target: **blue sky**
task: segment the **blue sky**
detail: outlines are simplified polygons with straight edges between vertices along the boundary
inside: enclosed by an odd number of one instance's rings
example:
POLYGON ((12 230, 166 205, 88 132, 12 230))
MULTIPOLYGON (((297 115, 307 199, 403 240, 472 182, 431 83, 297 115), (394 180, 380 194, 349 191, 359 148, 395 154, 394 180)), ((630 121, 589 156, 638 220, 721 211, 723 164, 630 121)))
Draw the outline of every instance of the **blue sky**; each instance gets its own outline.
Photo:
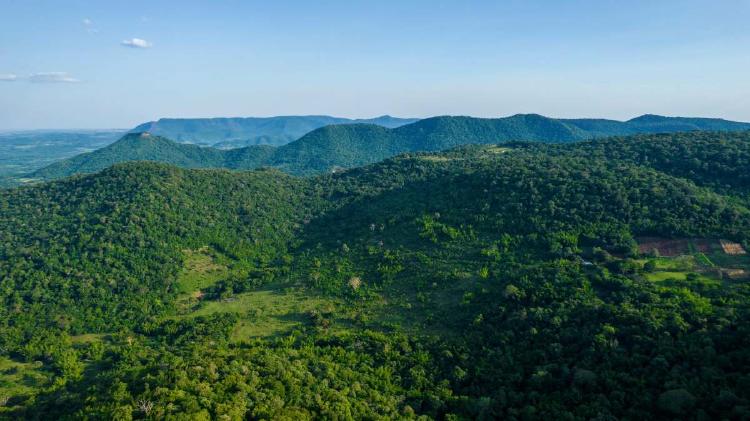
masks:
POLYGON ((750 122, 750 0, 702 1, 408 1, 157 1, 68 1, 0 0, 0 129, 128 127, 162 117, 259 116, 302 114, 326 114, 349 117, 368 117, 385 114, 414 117, 449 114, 491 117, 533 112, 555 117, 600 117, 626 119, 644 113, 722 117, 750 122))

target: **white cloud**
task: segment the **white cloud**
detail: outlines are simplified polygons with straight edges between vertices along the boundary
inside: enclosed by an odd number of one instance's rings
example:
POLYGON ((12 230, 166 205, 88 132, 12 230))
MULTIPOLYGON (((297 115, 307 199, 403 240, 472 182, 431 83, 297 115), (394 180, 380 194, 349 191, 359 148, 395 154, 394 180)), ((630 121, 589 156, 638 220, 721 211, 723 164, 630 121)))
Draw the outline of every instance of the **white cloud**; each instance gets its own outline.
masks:
POLYGON ((18 79, 17 75, 13 74, 0 74, 0 81, 12 82, 17 80, 18 79))
POLYGON ((122 46, 133 48, 139 48, 143 49, 152 47, 154 45, 153 44, 143 39, 137 38, 131 38, 133 39, 123 40, 121 43, 122 46))
POLYGON ((81 81, 72 77, 66 72, 42 72, 40 73, 36 73, 29 75, 28 80, 33 83, 76 83, 81 81))
POLYGON ((91 34, 95 34, 99 32, 99 31, 95 26, 94 28, 94 23, 91 19, 87 18, 82 19, 82 23, 86 29, 87 32, 91 34))

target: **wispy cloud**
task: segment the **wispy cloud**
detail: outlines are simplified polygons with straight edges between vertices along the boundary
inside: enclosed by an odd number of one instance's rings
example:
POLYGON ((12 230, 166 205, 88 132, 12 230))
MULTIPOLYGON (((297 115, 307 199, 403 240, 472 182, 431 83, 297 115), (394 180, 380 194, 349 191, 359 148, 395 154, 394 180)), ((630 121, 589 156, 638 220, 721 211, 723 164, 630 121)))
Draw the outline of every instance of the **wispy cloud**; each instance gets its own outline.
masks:
POLYGON ((91 19, 87 18, 82 19, 82 23, 86 29, 87 33, 94 34, 99 32, 99 31, 96 27, 95 29, 94 23, 91 19))
POLYGON ((36 83, 76 83, 81 81, 77 79, 72 77, 68 73, 64 72, 43 72, 39 73, 35 73, 31 74, 28 78, 29 82, 36 83))
POLYGON ((13 74, 0 74, 0 81, 11 82, 15 81, 18 79, 17 75, 13 74))
POLYGON ((143 49, 152 47, 153 45, 152 43, 140 38, 132 38, 127 40, 123 40, 121 43, 122 46, 133 48, 138 48, 143 49))

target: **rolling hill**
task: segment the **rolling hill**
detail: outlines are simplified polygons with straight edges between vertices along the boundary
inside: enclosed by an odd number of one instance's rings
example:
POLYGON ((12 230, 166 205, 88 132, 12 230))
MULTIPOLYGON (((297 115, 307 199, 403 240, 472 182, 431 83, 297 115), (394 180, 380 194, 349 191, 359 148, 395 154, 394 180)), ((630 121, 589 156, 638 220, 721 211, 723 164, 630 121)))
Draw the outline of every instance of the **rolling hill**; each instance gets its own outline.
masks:
MULTIPOLYGON (((320 418, 387 419, 686 419, 699 412, 707 419, 743 419, 750 401, 749 283, 723 277, 721 268, 750 268, 748 257, 697 248, 676 259, 638 251, 638 238, 729 240, 741 247, 750 246, 750 210, 737 199, 744 186, 726 183, 733 173, 746 170, 747 133, 682 133, 555 144, 525 143, 462 146, 441 152, 409 153, 345 172, 301 178, 271 169, 237 172, 220 169, 184 169, 161 163, 136 162, 116 164, 97 173, 6 191, 0 197, 0 360, 0 417, 15 419, 53 418, 312 419, 320 418)), ((226 159, 190 148, 184 159, 226 159)), ((129 141, 161 143, 157 136, 131 135, 129 141)))
POLYGON ((43 179, 53 179, 75 174, 96 172, 120 162, 139 161, 151 161, 167 163, 185 168, 223 168, 246 169, 260 167, 273 153, 275 148, 268 146, 258 146, 229 150, 224 150, 188 144, 177 143, 159 136, 154 136, 147 133, 132 133, 126 135, 116 142, 99 150, 79 155, 69 159, 60 161, 34 172, 31 176, 43 179))
POLYGON ((562 121, 575 126, 587 132, 591 135, 597 137, 638 134, 684 132, 697 131, 737 131, 750 130, 750 123, 729 121, 724 119, 710 118, 670 117, 647 114, 624 122, 614 120, 598 119, 570 119, 562 121))
POLYGON ((315 129, 332 124, 373 124, 391 128, 415 122, 418 119, 396 118, 387 115, 370 119, 351 119, 327 116, 290 116, 235 118, 205 118, 181 119, 165 118, 142 124, 130 131, 134 133, 147 132, 168 138, 181 143, 192 143, 226 149, 255 145, 266 145, 279 146, 290 142, 315 129))
MULTIPOLYGON (((372 124, 329 125, 312 131, 295 141, 279 147, 255 146, 226 150, 175 143, 163 137, 150 135, 130 134, 114 144, 97 151, 61 161, 30 174, 31 178, 46 180, 99 171, 115 163, 142 160, 163 162, 187 168, 212 168, 249 169, 265 166, 274 167, 295 175, 309 175, 373 163, 405 152, 426 151, 437 151, 468 144, 494 144, 515 141, 529 141, 549 143, 567 143, 600 137, 606 125, 602 120, 557 120, 531 114, 498 119, 483 119, 467 117, 434 117, 392 129, 372 124)), ((666 132, 687 127, 683 121, 689 121, 692 126, 718 130, 735 131, 750 125, 719 120, 674 118, 646 116, 634 123, 626 122, 632 130, 666 132)), ((610 128, 606 132, 616 133, 616 129, 610 128)))

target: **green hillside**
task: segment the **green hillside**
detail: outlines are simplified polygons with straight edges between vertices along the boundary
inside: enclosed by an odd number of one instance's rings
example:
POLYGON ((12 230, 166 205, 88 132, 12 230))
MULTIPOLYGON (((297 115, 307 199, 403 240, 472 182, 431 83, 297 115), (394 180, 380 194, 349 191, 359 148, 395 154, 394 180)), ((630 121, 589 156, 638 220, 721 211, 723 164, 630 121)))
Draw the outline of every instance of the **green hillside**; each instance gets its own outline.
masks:
POLYGON ((466 144, 482 144, 503 142, 513 140, 527 140, 565 142, 584 139, 585 135, 575 128, 541 116, 527 115, 501 119, 480 119, 465 117, 436 117, 394 129, 385 128, 377 125, 359 124, 333 125, 314 130, 296 141, 275 149, 268 146, 254 146, 223 151, 218 149, 177 143, 159 136, 136 134, 130 134, 114 144, 104 149, 53 164, 30 175, 31 178, 54 179, 80 173, 96 172, 118 162, 144 160, 168 163, 186 168, 215 168, 246 169, 264 166, 276 167, 292 174, 307 175, 369 164, 407 151, 435 151, 466 144))
POLYGON ((579 143, 572 147, 563 147, 552 145, 527 144, 523 146, 536 150, 544 150, 546 154, 551 152, 617 160, 650 167, 677 177, 689 179, 699 185, 710 187, 717 191, 732 195, 742 200, 747 200, 750 195, 750 132, 699 132, 670 134, 638 135, 626 137, 618 137, 579 143))
POLYGON ((272 154, 274 149, 269 146, 258 146, 231 150, 227 151, 194 145, 176 143, 165 138, 144 133, 126 135, 115 143, 98 150, 54 163, 31 174, 31 178, 52 179, 65 177, 70 175, 97 172, 117 163, 133 161, 150 161, 167 163, 185 168, 229 168, 246 169, 259 167, 272 154))
POLYGON ((616 136, 637 134, 703 131, 743 131, 750 130, 750 123, 738 122, 715 118, 670 117, 648 114, 623 122, 614 120, 598 119, 565 119, 561 121, 579 128, 596 137, 616 136))
MULTIPOLYGON (((165 118, 139 125, 130 132, 136 133, 147 132, 183 143, 192 143, 225 149, 257 145, 280 146, 291 142, 314 130, 328 125, 371 124, 389 128, 395 128, 417 122, 419 119, 406 119, 384 116, 368 119, 350 119, 327 116, 280 116, 276 117, 224 118, 205 118, 185 119, 165 118)), ((453 129, 459 130, 459 134, 469 134, 458 127, 462 124, 483 125, 486 133, 498 136, 502 139, 564 141, 585 138, 635 134, 707 130, 720 131, 750 130, 750 123, 733 122, 721 119, 674 117, 646 115, 626 121, 595 119, 552 119, 534 115, 517 115, 499 119, 464 119, 463 123, 452 122, 453 129)), ((429 124, 444 124, 446 118, 440 117, 429 124)))
MULTIPOLYGON (((531 114, 498 119, 482 119, 467 117, 434 117, 392 129, 372 124, 331 125, 314 130, 295 141, 274 149, 269 146, 255 146, 226 150, 222 150, 175 143, 159 136, 141 137, 137 134, 131 134, 114 144, 101 150, 58 162, 29 175, 29 178, 49 180, 79 173, 86 173, 98 171, 118 162, 145 160, 169 163, 186 168, 214 168, 249 169, 265 166, 274 167, 295 175, 310 175, 369 164, 406 152, 425 151, 437 151, 468 144, 492 144, 516 141, 532 141, 548 143, 565 143, 595 138, 619 132, 596 120, 558 120, 531 114)), ((668 132, 672 129, 687 130, 723 130, 727 133, 734 133, 745 124, 706 119, 685 119, 650 116, 639 119, 639 129, 633 131, 668 132), (688 127, 676 122, 691 121, 694 126, 688 127)))
MULTIPOLYGON (((275 170, 238 171, 182 169, 158 163, 123 163, 94 174, 6 191, 0 197, 0 383, 0 415, 13 419, 165 419, 299 419, 322 418, 369 419, 741 419, 748 416, 750 371, 750 283, 723 274, 750 269, 747 255, 732 255, 703 247, 720 239, 750 248, 750 211, 740 198, 744 185, 730 180, 744 168, 747 134, 693 133, 558 144, 520 143, 464 146, 441 152, 410 152, 373 165, 300 179, 275 170), (669 257, 639 250, 643 238, 686 243, 683 256, 669 257)), ((427 122, 422 138, 410 127, 414 149, 510 134, 513 127, 439 119, 427 122), (459 141, 437 135, 449 131, 459 141)), ((383 139, 402 129, 349 126, 320 129, 345 134, 330 143, 332 151, 361 139, 376 155, 395 152, 383 139)), ((316 159, 330 150, 303 155, 304 147, 297 151, 312 166, 336 165, 316 159)), ((559 132, 559 142, 577 130, 527 119, 559 132)), ((196 147, 185 159, 218 159, 196 147)))

